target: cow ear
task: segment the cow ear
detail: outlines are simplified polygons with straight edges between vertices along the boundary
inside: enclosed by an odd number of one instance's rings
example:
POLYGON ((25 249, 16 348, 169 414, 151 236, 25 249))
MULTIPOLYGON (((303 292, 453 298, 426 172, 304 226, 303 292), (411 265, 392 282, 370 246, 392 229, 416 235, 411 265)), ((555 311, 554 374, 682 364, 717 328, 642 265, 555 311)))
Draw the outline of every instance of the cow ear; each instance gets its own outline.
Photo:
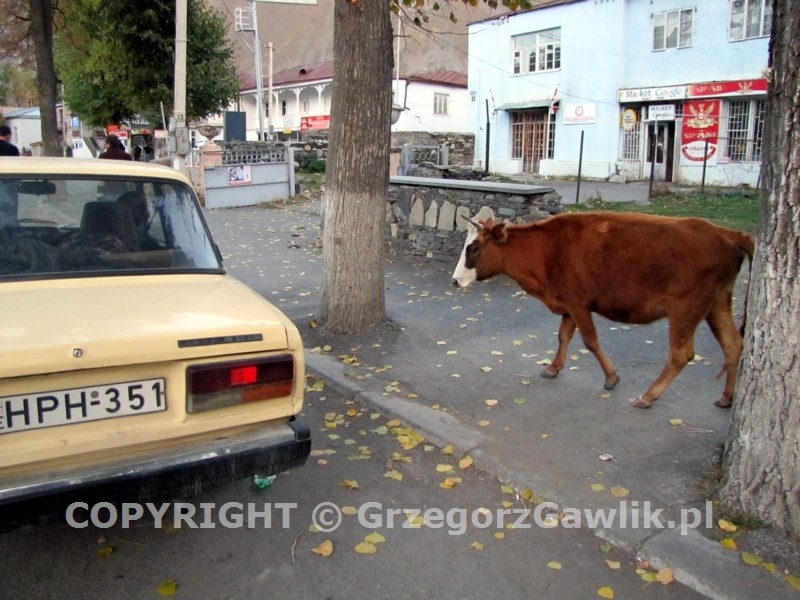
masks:
POLYGON ((490 229, 490 233, 493 240, 497 243, 506 243, 508 235, 505 223, 498 223, 500 224, 493 225, 490 229))

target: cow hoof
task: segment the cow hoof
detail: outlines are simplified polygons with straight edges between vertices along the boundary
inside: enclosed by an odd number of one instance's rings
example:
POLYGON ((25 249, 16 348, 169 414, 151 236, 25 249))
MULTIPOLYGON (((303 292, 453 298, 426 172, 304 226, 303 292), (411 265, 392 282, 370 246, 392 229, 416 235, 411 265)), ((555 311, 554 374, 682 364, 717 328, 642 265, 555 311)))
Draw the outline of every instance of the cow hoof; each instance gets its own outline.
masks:
POLYGON ((620 380, 619 376, 615 371, 611 376, 607 377, 603 386, 605 390, 612 390, 620 380))
POLYGON ((630 401, 633 407, 646 409, 651 406, 651 401, 645 401, 642 396, 630 401))
POLYGON ((719 399, 714 402, 714 405, 719 407, 722 408, 730 408, 732 405, 732 400, 730 399, 726 400, 724 397, 719 399))
POLYGON ((540 377, 552 379, 557 377, 558 373, 558 371, 552 372, 550 370, 546 369, 540 373, 540 377))

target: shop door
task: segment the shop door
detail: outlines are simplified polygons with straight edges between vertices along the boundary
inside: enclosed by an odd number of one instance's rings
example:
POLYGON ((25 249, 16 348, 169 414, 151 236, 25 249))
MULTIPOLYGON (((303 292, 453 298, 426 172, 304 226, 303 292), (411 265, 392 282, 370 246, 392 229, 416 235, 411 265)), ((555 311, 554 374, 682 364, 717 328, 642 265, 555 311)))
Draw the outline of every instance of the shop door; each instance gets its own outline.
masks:
POLYGON ((672 177, 675 128, 675 121, 653 121, 648 123, 647 130, 645 177, 649 178, 652 170, 654 180, 663 181, 671 181, 672 177))
POLYGON ((549 123, 550 128, 548 137, 548 122, 546 110, 522 111, 512 113, 512 158, 522 159, 522 174, 539 174, 539 161, 544 158, 551 158, 554 141, 555 125, 554 121, 549 123))

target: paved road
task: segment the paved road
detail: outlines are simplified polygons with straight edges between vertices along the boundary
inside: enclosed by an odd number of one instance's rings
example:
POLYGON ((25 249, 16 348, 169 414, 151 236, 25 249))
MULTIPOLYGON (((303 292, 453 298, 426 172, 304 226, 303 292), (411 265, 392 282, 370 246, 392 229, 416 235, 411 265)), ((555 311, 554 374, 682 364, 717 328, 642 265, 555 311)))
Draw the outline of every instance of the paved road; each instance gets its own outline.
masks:
POLYGON ((343 399, 326 388, 314 391, 316 380, 310 378, 304 415, 313 427, 314 455, 306 466, 282 475, 266 490, 254 490, 249 481, 221 487, 190 500, 197 510, 196 527, 175 529, 173 521, 156 528, 152 519, 143 519, 130 527, 72 529, 61 524, 0 535, 0 577, 3 599, 75 600, 160 598, 159 585, 172 581, 178 585, 174 597, 196 600, 324 599, 351 600, 393 599, 596 598, 601 587, 613 590, 615 599, 690 599, 702 597, 677 583, 666 585, 644 581, 638 573, 635 556, 607 547, 587 530, 538 528, 533 516, 523 515, 532 505, 515 494, 505 492, 496 478, 471 466, 459 467, 459 457, 393 427, 400 426, 375 410, 343 399), (262 527, 233 529, 224 528, 216 510, 227 502, 271 504, 271 529, 262 527), (332 503, 344 511, 361 508, 362 515, 343 515, 340 527, 328 533, 310 530, 316 505, 332 503), (373 544, 375 554, 361 554, 355 549, 368 536, 378 533, 384 540, 373 544), (432 527, 419 526, 419 520, 408 523, 407 510, 429 511, 432 527), (327 541, 333 546, 329 558, 313 552, 327 541), (417 445, 405 450, 397 436, 406 434, 417 445), (516 528, 497 525, 499 511, 507 523, 519 522, 516 528), (449 478, 459 478, 450 490, 440 486, 449 478), (356 482, 356 490, 342 486, 343 481, 356 482), (203 514, 205 502, 216 507, 203 514))

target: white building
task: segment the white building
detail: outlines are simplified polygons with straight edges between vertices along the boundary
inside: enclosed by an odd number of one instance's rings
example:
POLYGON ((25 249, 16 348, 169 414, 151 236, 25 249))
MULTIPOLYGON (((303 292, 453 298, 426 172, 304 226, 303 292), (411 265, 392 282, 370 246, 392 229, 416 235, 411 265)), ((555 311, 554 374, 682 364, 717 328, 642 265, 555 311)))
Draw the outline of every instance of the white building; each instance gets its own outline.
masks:
MULTIPOLYGON (((333 61, 295 67, 273 75, 272 90, 274 115, 270 118, 268 114, 269 85, 267 81, 261 88, 265 106, 263 117, 264 127, 267 132, 271 129, 278 135, 296 138, 300 133, 310 130, 324 130, 329 129, 333 78, 333 61)), ((395 103, 404 109, 391 131, 413 131, 465 133, 469 131, 467 118, 468 100, 466 75, 453 71, 425 72, 395 79, 392 84, 395 103)), ((247 140, 258 140, 259 119, 256 109, 257 88, 255 80, 251 78, 241 91, 237 109, 246 113, 247 140)))
POLYGON ((758 184, 763 116, 767 84, 765 74, 771 17, 769 0, 705 0, 701 3, 682 0, 553 0, 529 11, 500 16, 469 24, 469 127, 476 137, 476 164, 483 160, 488 144, 490 172, 552 176, 581 176, 602 179, 618 174, 628 179, 646 179, 652 171, 656 179, 686 182, 727 185, 758 184))

